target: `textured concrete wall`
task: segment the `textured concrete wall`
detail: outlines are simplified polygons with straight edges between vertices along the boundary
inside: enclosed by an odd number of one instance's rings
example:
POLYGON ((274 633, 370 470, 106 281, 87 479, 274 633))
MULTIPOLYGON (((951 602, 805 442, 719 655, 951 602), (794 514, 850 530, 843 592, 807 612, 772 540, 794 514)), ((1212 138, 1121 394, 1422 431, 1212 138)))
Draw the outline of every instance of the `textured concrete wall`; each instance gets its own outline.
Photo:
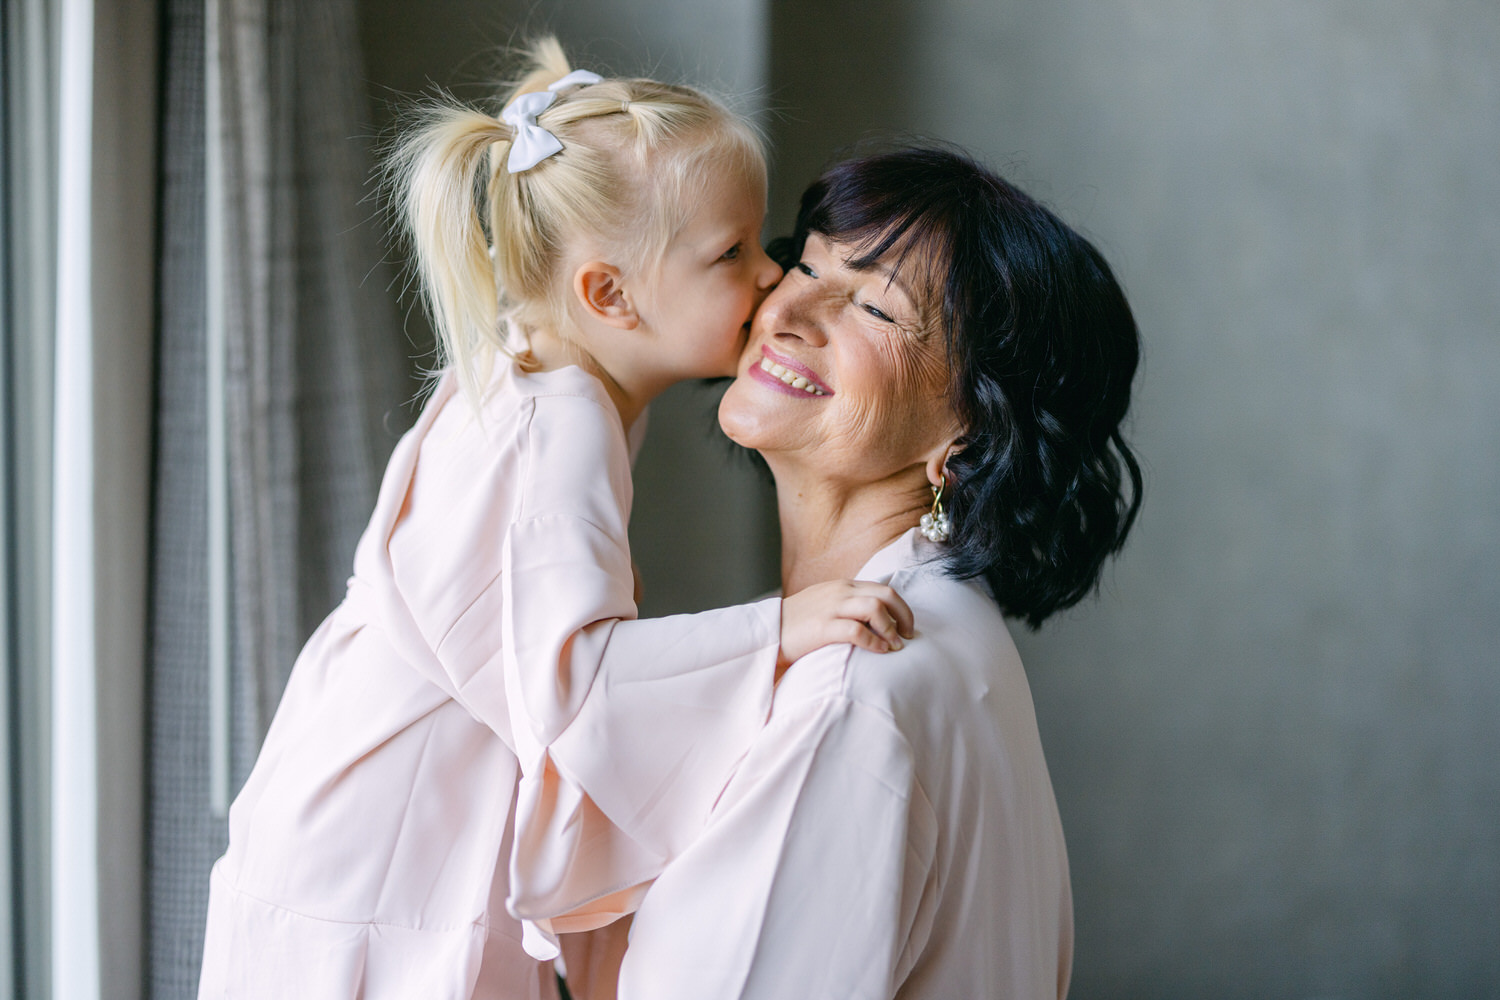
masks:
POLYGON ((971 146, 1091 235, 1119 270, 1136 309, 1147 347, 1132 431, 1147 466, 1148 499, 1139 530, 1098 601, 1021 638, 1074 862, 1079 941, 1074 997, 1500 997, 1500 474, 1500 116, 1500 10, 1494 4, 1373 2, 1210 4, 1165 0, 1095 3, 1078 0, 833 0, 819 5, 773 2, 771 103, 786 110, 779 127, 778 213, 817 164, 868 129, 920 131, 971 146))
MULTIPOLYGON (((504 48, 548 29, 558 34, 576 65, 605 72, 649 74, 667 80, 693 83, 732 98, 748 113, 757 110, 765 71, 765 6, 728 0, 583 0, 539 5, 489 0, 362 0, 363 33, 372 96, 391 110, 405 97, 436 83, 467 99, 492 95, 504 48)), ((633 550, 645 584, 644 614, 652 615, 721 606, 752 598, 778 585, 774 506, 769 487, 716 429, 717 390, 685 384, 668 391, 652 406, 650 433, 636 467, 636 496, 632 524, 633 550)), ((414 306, 407 322, 418 344, 430 344, 431 332, 414 306)))

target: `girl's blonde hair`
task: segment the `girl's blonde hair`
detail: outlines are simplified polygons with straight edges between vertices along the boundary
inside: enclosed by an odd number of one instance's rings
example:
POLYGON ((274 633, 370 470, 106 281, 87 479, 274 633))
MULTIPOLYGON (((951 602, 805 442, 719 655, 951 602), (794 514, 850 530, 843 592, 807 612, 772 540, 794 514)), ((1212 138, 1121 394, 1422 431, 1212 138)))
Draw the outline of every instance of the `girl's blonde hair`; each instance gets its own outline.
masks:
MULTIPOLYGON (((513 131, 493 113, 445 98, 423 104, 411 129, 396 142, 386 169, 396 208, 413 249, 424 297, 438 336, 440 366, 453 366, 465 393, 476 403, 498 353, 509 353, 501 327, 507 319, 525 328, 565 329, 568 288, 561 266, 564 253, 581 239, 623 266, 653 267, 691 213, 712 173, 741 171, 764 184, 766 168, 761 138, 747 120, 696 89, 644 79, 617 78, 563 91, 536 121, 560 140, 564 150, 517 174, 505 168, 513 131)), ((504 105, 524 93, 543 90, 572 71, 557 39, 544 37, 530 46, 528 71, 505 97, 504 105)))

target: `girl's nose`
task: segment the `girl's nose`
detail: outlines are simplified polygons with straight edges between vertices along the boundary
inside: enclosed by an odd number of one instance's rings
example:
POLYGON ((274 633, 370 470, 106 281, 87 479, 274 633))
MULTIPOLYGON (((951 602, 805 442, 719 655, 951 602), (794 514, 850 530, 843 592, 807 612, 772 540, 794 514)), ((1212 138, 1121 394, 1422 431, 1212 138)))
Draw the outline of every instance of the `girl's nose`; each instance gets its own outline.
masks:
POLYGON ((767 255, 763 248, 757 243, 755 248, 760 257, 757 262, 756 279, 757 287, 763 290, 770 289, 778 283, 784 274, 781 267, 767 255))

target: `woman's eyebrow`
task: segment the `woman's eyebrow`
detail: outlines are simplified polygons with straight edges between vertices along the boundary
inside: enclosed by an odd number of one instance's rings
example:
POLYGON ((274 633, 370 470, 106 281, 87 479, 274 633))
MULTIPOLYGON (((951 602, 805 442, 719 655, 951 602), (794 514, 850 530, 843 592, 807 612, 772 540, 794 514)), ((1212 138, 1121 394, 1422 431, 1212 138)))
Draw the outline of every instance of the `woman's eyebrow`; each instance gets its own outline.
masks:
POLYGON ((844 267, 861 274, 873 273, 885 276, 887 285, 895 285, 914 306, 918 302, 912 290, 901 275, 899 269, 886 262, 883 258, 860 264, 861 257, 834 255, 844 267))
POLYGON ((865 268, 857 269, 884 275, 888 286, 893 285, 897 287, 914 307, 918 301, 910 285, 906 282, 899 269, 882 261, 878 261, 865 268))

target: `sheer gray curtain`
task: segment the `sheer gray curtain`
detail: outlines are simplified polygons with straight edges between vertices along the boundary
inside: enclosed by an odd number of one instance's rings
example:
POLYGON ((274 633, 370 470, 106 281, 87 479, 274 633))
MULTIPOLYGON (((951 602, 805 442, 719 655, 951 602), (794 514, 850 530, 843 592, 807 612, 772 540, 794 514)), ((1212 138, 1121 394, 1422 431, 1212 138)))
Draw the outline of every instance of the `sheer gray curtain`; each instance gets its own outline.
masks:
POLYGON ((48 990, 48 806, 46 761, 51 567, 50 483, 53 295, 55 262, 57 12, 44 4, 22 0, 0 1, 0 197, 0 441, 0 691, 4 805, 0 807, 0 894, 9 902, 0 921, 0 999, 48 990))
POLYGON ((386 457, 406 419, 405 351, 367 187, 372 163, 354 4, 349 0, 166 0, 165 32, 162 257, 153 551, 152 690, 150 794, 150 996, 163 998, 195 996, 210 865, 224 847, 224 818, 216 811, 211 779, 218 731, 228 735, 229 793, 244 781, 300 645, 339 598, 386 457), (210 698, 216 565, 209 541, 220 517, 226 546, 228 701, 217 724, 210 698))

